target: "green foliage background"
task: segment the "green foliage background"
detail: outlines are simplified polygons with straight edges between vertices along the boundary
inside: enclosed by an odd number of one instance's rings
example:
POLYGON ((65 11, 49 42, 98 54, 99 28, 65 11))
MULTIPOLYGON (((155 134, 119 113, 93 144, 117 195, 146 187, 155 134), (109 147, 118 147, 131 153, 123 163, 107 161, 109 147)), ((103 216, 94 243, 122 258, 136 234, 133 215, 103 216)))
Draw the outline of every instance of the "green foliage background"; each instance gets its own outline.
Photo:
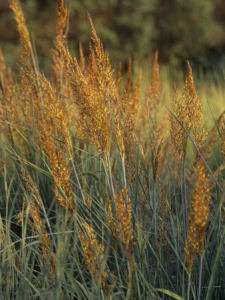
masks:
MULTIPOLYGON (((222 0, 140 0, 68 0, 67 3, 69 8, 70 22, 68 33, 71 49, 77 50, 79 41, 85 44, 85 49, 89 40, 90 30, 87 18, 87 11, 92 15, 97 31, 111 57, 114 62, 127 62, 129 55, 140 61, 149 59, 157 48, 161 64, 168 64, 174 67, 182 67, 187 59, 191 60, 192 65, 204 71, 215 69, 222 74, 225 64, 225 8, 222 0)), ((50 65, 49 54, 55 34, 56 12, 56 0, 20 0, 40 59, 41 67, 48 71, 50 65)), ((18 56, 18 35, 7 0, 1 0, 0 7, 0 45, 9 64, 14 65, 18 56)))

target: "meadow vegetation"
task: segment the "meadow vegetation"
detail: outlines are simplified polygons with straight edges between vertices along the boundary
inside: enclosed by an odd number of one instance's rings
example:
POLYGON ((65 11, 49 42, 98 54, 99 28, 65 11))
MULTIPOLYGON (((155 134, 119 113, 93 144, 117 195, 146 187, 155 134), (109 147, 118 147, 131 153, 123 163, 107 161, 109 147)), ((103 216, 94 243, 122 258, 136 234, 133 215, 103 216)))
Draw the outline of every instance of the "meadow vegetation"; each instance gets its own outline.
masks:
POLYGON ((146 69, 135 72, 130 58, 126 76, 121 72, 121 65, 114 69, 93 24, 92 17, 88 16, 91 34, 88 58, 84 54, 82 44, 79 45, 79 55, 72 56, 67 45, 66 31, 68 12, 63 0, 58 1, 58 18, 54 47, 51 51, 52 74, 50 78, 40 72, 23 13, 18 0, 9 0, 20 36, 21 54, 16 75, 5 65, 4 54, 0 51, 0 121, 1 130, 0 153, 0 253, 0 294, 3 299, 204 299, 225 299, 224 263, 225 213, 224 207, 225 165, 225 123, 224 88, 213 84, 208 87, 210 91, 202 89, 196 90, 191 66, 188 62, 184 83, 168 87, 168 81, 162 80, 156 50, 150 77, 146 79, 146 69))

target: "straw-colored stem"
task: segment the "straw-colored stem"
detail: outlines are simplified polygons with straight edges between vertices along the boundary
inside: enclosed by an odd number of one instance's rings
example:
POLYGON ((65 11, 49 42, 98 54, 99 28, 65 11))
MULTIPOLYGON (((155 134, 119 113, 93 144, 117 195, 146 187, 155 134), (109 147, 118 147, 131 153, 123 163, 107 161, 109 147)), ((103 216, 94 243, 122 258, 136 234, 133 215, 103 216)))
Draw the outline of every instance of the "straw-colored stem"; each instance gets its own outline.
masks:
POLYGON ((198 291, 198 298, 196 299, 200 300, 201 298, 201 291, 202 287, 201 285, 202 281, 202 277, 203 265, 204 252, 203 252, 200 258, 199 274, 199 278, 198 291))

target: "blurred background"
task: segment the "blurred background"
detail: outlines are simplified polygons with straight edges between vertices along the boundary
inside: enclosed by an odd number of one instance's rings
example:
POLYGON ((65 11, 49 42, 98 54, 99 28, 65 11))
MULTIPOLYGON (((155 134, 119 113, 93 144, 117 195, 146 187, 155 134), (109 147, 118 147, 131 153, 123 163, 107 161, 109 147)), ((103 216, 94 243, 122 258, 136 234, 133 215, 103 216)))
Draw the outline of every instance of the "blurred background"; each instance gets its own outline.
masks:
MULTIPOLYGON (((159 60, 162 65, 173 67, 178 70, 183 68, 187 59, 190 61, 196 72, 203 74, 212 73, 224 77, 225 57, 225 4, 223 0, 105 0, 67 0, 69 10, 70 20, 68 30, 69 41, 72 52, 77 53, 79 41, 83 43, 84 49, 88 49, 90 30, 87 18, 87 11, 91 14, 98 34, 102 40, 105 48, 108 52, 113 63, 121 62, 125 67, 130 56, 137 62, 146 63, 152 59, 154 51, 158 48, 159 54, 159 60)), ((53 46, 56 20, 56 0, 20 0, 38 57, 40 68, 47 73, 50 69, 50 50, 53 46)), ((19 39, 15 22, 6 0, 0 0, 0 46, 6 58, 7 63, 14 69, 18 61, 19 47, 19 39)))

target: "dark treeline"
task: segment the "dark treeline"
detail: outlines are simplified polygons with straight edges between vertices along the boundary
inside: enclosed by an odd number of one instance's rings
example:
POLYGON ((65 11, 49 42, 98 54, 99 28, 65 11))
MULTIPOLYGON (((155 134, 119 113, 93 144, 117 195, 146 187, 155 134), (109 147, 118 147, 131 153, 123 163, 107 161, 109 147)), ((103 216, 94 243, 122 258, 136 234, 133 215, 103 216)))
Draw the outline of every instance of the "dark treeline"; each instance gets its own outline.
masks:
MULTIPOLYGON (((187 59, 191 61, 192 65, 203 71, 210 71, 215 70, 222 73, 225 63, 225 8, 223 0, 141 0, 68 0, 70 19, 70 25, 68 29, 68 37, 71 44, 71 49, 77 50, 79 40, 86 46, 89 40, 90 30, 87 18, 87 12, 91 13, 96 29, 112 59, 126 64, 129 56, 142 61, 149 58, 155 50, 159 49, 159 59, 162 64, 168 64, 179 68, 183 66, 187 59)), ((40 59, 41 66, 48 70, 50 62, 49 57, 49 52, 52 46, 55 34, 56 13, 56 0, 20 0, 40 59)), ((14 66, 18 53, 18 35, 7 0, 0 0, 0 45, 10 65, 14 66)))

